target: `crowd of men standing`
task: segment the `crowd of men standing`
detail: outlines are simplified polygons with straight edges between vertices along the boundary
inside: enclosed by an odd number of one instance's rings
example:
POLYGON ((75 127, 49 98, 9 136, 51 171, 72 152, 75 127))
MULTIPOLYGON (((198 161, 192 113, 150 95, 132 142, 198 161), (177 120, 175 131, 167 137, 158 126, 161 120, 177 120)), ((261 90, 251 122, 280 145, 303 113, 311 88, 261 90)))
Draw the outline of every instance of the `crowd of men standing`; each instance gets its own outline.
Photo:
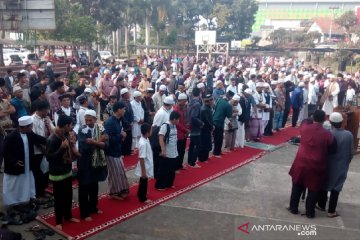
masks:
MULTIPOLYGON (((187 57, 172 57, 166 65, 164 59, 144 58, 144 72, 139 66, 131 67, 127 65, 108 64, 82 69, 73 64, 67 75, 63 76, 54 73, 50 62, 42 69, 31 70, 27 68, 15 76, 8 70, 5 78, 0 78, 0 160, 4 159, 4 178, 3 189, 5 205, 14 205, 36 198, 41 202, 49 181, 53 183, 57 227, 61 229, 63 220, 79 221, 72 217, 71 211, 73 170, 77 169, 81 218, 87 221, 93 220, 90 215, 103 213, 97 207, 98 182, 107 179, 109 186, 109 197, 121 200, 129 195, 129 186, 123 162, 125 156, 136 154, 144 160, 137 171, 141 181, 154 175, 157 189, 161 191, 174 187, 175 172, 189 168, 201 168, 197 163, 208 161, 211 154, 217 158, 222 158, 223 154, 239 147, 243 148, 246 141, 260 141, 264 136, 269 137, 284 128, 292 110, 291 124, 294 128, 305 119, 312 118, 314 122, 322 122, 338 108, 356 105, 360 73, 334 75, 329 68, 307 66, 302 60, 269 57, 255 58, 231 58, 228 66, 187 57), (184 161, 188 138, 190 141, 186 165, 184 161), (323 109, 323 116, 318 112, 323 109), (77 159, 77 165, 72 164, 77 159)), ((297 195, 308 187, 310 198, 317 199, 314 195, 321 187, 313 188, 295 177, 293 190, 295 194, 289 209, 297 214, 297 195)), ((326 132, 328 147, 333 143, 330 136, 337 138, 337 133, 326 132)), ((146 201, 146 187, 138 194, 141 201, 146 201)), ((301 127, 302 137, 306 134, 304 123, 301 127)), ((310 132, 321 130, 308 127, 310 132)), ((327 158, 325 149, 321 159, 327 158)), ((321 205, 324 209, 324 192, 321 205)), ((330 116, 331 123, 338 123, 339 119, 332 121, 330 116)), ((314 216, 310 209, 307 216, 314 216)), ((310 126, 315 126, 313 122, 306 124, 310 126)))

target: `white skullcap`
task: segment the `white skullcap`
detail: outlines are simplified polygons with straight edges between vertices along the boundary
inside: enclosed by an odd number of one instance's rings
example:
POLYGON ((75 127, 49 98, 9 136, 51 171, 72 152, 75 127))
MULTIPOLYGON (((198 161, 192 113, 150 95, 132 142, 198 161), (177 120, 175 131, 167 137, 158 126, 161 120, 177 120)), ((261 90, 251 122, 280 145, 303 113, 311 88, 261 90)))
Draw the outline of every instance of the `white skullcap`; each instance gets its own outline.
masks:
POLYGON ((88 116, 87 115, 89 116, 93 116, 91 117, 97 118, 96 112, 93 110, 89 109, 85 111, 84 116, 88 116))
POLYGON ((256 87, 264 87, 264 83, 262 82, 257 82, 256 85, 256 87))
POLYGON ((300 82, 298 86, 300 87, 304 87, 305 86, 304 82, 300 82))
POLYGON ((20 73, 24 73, 28 72, 24 69, 20 70, 20 73))
POLYGON ((219 65, 219 68, 222 68, 223 66, 224 65, 219 65))
POLYGON ((352 75, 346 75, 347 80, 348 79, 351 79, 352 77, 352 75))
POLYGON ((17 85, 13 87, 13 91, 15 94, 16 91, 20 91, 21 90, 22 92, 22 88, 18 85, 17 85))
POLYGON ((92 93, 93 92, 91 88, 85 88, 84 92, 87 93, 92 93))
POLYGON ((240 96, 238 95, 234 95, 232 99, 232 100, 237 101, 241 100, 240 99, 240 96))
POLYGON ((141 92, 137 91, 136 90, 133 94, 134 99, 135 98, 141 96, 142 96, 141 92))
POLYGON ((184 93, 180 93, 178 97, 178 100, 187 100, 188 98, 186 94, 184 93))
POLYGON ((174 105, 175 104, 174 100, 172 96, 167 96, 166 98, 165 96, 164 102, 165 104, 174 105))
POLYGON ((174 71, 172 74, 173 75, 177 75, 177 72, 174 71))
POLYGON ((70 66, 72 67, 70 68, 74 68, 78 67, 74 64, 70 66))
POLYGON ((330 122, 337 123, 341 123, 343 120, 343 115, 342 117, 341 113, 337 112, 332 112, 334 113, 331 113, 329 118, 330 122))
POLYGON ((220 84, 224 84, 223 83, 221 80, 217 80, 219 81, 216 81, 216 86, 220 84))
POLYGON ((27 126, 33 123, 33 118, 30 116, 22 116, 24 117, 20 117, 18 120, 19 126, 23 127, 26 126, 27 126))
POLYGON ((202 83, 198 83, 197 85, 197 89, 198 87, 199 89, 205 87, 204 83, 200 82, 202 83))
POLYGON ((47 67, 51 67, 52 65, 51 61, 50 63, 49 61, 46 65, 47 67))
POLYGON ((168 88, 164 85, 160 85, 159 90, 162 91, 166 91, 167 89, 168 88))
POLYGON ((252 94, 252 90, 249 88, 247 88, 247 90, 246 88, 244 92, 248 94, 252 94))
POLYGON ((34 71, 30 71, 30 75, 35 75, 38 74, 34 71))
POLYGON ((335 75, 331 74, 327 74, 327 78, 330 79, 335 78, 335 75))
POLYGON ((110 70, 106 69, 105 71, 104 69, 104 74, 107 75, 111 74, 110 73, 110 70))
POLYGON ((271 85, 277 85, 278 83, 278 81, 273 80, 272 82, 271 80, 271 85))
POLYGON ((263 87, 268 88, 271 86, 267 83, 265 83, 264 82, 263 87))
POLYGON ((120 92, 120 95, 122 95, 129 92, 130 91, 126 88, 122 88, 120 92))
POLYGON ((281 69, 282 72, 285 72, 286 70, 285 66, 284 68, 283 66, 281 69))

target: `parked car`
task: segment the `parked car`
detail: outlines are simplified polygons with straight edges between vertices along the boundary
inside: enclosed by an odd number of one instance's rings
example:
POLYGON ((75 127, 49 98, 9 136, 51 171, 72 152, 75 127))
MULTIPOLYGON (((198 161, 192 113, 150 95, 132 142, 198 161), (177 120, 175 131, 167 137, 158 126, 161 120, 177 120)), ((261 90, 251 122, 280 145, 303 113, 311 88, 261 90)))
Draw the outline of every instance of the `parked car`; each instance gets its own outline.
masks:
POLYGON ((39 63, 40 61, 40 59, 36 53, 33 53, 26 52, 22 53, 17 54, 22 58, 23 64, 29 64, 34 65, 39 63))
POLYGON ((110 51, 99 51, 99 52, 101 59, 101 60, 110 61, 114 59, 114 57, 111 53, 110 51))
POLYGON ((14 54, 10 53, 12 54, 4 54, 3 57, 4 62, 5 66, 6 66, 23 65, 23 61, 22 60, 18 54, 14 54))

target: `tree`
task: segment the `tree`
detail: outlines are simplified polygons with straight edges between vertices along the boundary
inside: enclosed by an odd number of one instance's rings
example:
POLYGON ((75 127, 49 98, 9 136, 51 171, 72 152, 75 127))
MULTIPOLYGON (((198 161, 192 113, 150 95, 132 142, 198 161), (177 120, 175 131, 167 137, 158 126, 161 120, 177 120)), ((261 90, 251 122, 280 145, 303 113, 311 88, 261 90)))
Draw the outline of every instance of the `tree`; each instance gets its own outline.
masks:
POLYGON ((254 0, 233 0, 229 8, 230 12, 227 18, 227 22, 224 27, 218 29, 219 33, 220 33, 218 37, 224 41, 229 41, 234 39, 239 40, 245 39, 245 38, 249 37, 252 31, 252 27, 255 22, 255 15, 258 9, 258 3, 254 0))
POLYGON ((336 19, 335 20, 336 23, 341 26, 344 27, 347 33, 348 34, 353 27, 357 26, 358 19, 353 11, 350 11, 346 12, 338 18, 336 19))

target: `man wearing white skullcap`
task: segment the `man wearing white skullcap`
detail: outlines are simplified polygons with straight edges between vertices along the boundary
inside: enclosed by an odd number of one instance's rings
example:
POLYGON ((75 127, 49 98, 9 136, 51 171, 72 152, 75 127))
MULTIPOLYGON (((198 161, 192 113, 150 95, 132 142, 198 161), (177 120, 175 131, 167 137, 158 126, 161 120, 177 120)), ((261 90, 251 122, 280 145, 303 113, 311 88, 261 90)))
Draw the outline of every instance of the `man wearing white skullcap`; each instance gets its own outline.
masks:
POLYGON ((323 191, 320 191, 318 206, 321 210, 325 211, 326 207, 328 191, 331 192, 329 200, 328 211, 327 216, 331 218, 339 216, 336 210, 339 194, 342 190, 344 184, 346 180, 349 168, 349 165, 353 157, 353 136, 351 132, 341 128, 343 120, 342 114, 338 112, 334 112, 330 114, 329 120, 332 126, 331 133, 335 137, 337 146, 335 154, 328 155, 327 161, 328 165, 326 169, 328 170, 327 174, 327 181, 324 186, 323 191))
POLYGON ((336 80, 336 78, 334 75, 330 74, 328 74, 329 82, 328 86, 327 86, 325 91, 320 100, 320 103, 323 104, 322 110, 327 114, 325 115, 329 115, 333 112, 334 108, 337 108, 338 106, 338 95, 340 92, 340 87, 336 80))
POLYGON ((114 86, 114 81, 111 79, 110 70, 106 69, 104 72, 104 76, 103 77, 100 81, 99 84, 100 102, 100 118, 103 119, 103 113, 109 101, 109 97, 112 90, 114 86))
POLYGON ((18 119, 19 126, 18 130, 13 131, 10 135, 8 135, 4 145, 4 168, 3 191, 3 202, 5 206, 16 205, 23 203, 27 203, 36 196, 35 183, 34 177, 32 172, 34 167, 33 163, 34 159, 34 146, 39 145, 46 146, 46 138, 43 137, 32 132, 32 128, 33 118, 30 116, 24 116, 18 119))
POLYGON ((133 150, 138 147, 138 143, 140 139, 141 135, 141 126, 144 122, 144 110, 141 103, 142 96, 141 92, 137 91, 135 91, 133 95, 134 99, 131 102, 131 106, 133 110, 134 118, 133 117, 132 134, 132 144, 131 149, 133 150))
POLYGON ((159 91, 155 93, 152 97, 152 99, 154 103, 155 111, 158 111, 163 105, 164 100, 166 96, 165 93, 167 89, 165 85, 160 85, 159 90, 159 91))
POLYGON ((226 117, 224 126, 225 134, 225 148, 227 152, 234 150, 236 137, 236 134, 239 127, 238 121, 238 117, 242 114, 242 110, 239 104, 240 99, 240 95, 235 94, 229 102, 232 107, 232 114, 231 118, 227 118, 226 117))

